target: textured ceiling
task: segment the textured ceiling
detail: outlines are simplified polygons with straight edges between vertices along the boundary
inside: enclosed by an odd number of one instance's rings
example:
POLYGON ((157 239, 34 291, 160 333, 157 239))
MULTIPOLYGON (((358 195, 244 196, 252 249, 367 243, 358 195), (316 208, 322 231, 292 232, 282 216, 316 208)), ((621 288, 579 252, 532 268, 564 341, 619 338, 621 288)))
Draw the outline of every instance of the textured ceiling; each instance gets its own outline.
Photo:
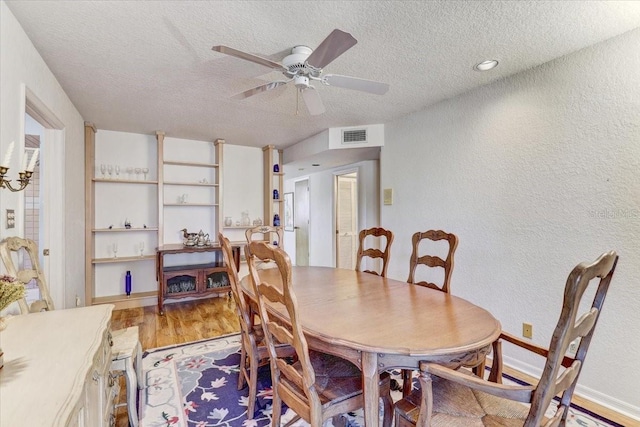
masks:
POLYGON ((273 144, 282 149, 328 128, 386 122, 494 80, 527 69, 640 26, 640 1, 503 1, 428 1, 415 2, 381 1, 59 1, 7 1, 6 2, 84 119, 95 123, 97 128, 149 134, 162 129, 170 136, 202 140, 224 138, 231 144, 258 146, 273 144), (352 34, 359 43, 324 68, 326 73, 341 74, 390 83, 390 90, 383 96, 316 84, 327 110, 322 116, 310 116, 302 103, 296 116, 296 91, 293 84, 243 100, 230 99, 233 95, 269 81, 281 79, 282 75, 265 67, 212 51, 212 45, 226 45, 279 62, 295 44, 316 47, 335 27, 352 34), (487 58, 501 61, 497 69, 483 73, 472 71, 472 65, 487 58))

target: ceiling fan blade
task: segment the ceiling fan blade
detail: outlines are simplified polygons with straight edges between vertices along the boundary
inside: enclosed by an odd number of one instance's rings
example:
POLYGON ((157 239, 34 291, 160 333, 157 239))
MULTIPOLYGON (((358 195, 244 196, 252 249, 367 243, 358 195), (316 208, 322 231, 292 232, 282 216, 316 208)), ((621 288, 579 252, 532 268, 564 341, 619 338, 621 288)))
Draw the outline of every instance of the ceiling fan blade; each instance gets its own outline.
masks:
POLYGON ((340 75, 328 74, 323 77, 323 82, 331 86, 335 86, 349 89, 362 91, 374 94, 383 95, 389 90, 389 84, 353 77, 340 75))
POLYGON ((277 81, 271 82, 248 90, 233 96, 232 99, 244 99, 251 96, 267 91, 275 89, 290 82, 291 80, 286 81, 277 81))
POLYGON ((313 86, 310 86, 304 89, 301 89, 301 94, 310 115, 319 115, 325 113, 325 108, 323 104, 319 94, 313 86))
POLYGON ((350 34, 335 28, 320 44, 311 54, 308 58, 306 62, 314 68, 321 69, 334 60, 357 43, 357 40, 350 34))
POLYGON ((221 45, 216 46, 212 46, 212 50, 225 54, 249 61, 280 71, 286 71, 283 65, 275 62, 268 59, 264 58, 245 52, 237 50, 236 49, 221 45))

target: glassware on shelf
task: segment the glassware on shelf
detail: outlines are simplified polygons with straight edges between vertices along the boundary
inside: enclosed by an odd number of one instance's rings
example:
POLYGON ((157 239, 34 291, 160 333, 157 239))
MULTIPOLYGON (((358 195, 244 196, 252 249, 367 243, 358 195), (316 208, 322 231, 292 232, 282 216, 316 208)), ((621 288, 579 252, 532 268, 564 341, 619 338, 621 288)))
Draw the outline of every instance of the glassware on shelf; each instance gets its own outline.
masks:
POLYGON ((145 168, 147 167, 143 168, 142 167, 142 172, 144 176, 144 180, 146 181, 147 179, 147 175, 149 171, 149 168, 145 168))
POLYGON ((230 227, 233 225, 232 217, 228 216, 226 217, 224 222, 225 226, 230 227))
POLYGON ((106 175, 106 166, 105 164, 101 164, 100 167, 100 171, 102 175, 103 180, 104 179, 106 178, 105 173, 106 175))
POLYGON ((134 170, 136 175, 136 180, 139 180, 139 176, 142 171, 142 169, 138 167, 137 166, 134 170))
POLYGON ((273 226, 280 226, 280 219, 279 214, 274 214, 273 222, 273 226))
POLYGON ((249 216, 248 211, 243 211, 241 214, 241 220, 242 226, 250 226, 251 224, 251 222, 249 216))
POLYGON ((107 170, 109 175, 109 179, 112 179, 113 171, 113 165, 109 164, 107 167, 107 170))
POLYGON ((113 243, 112 248, 114 254, 114 258, 117 258, 118 247, 118 243, 113 243))
POLYGON ((132 287, 132 277, 130 271, 126 271, 125 280, 125 290, 127 297, 129 297, 131 293, 132 287))
POLYGON ((115 166, 116 179, 121 179, 119 178, 120 172, 120 166, 118 165, 115 166))
POLYGON ((140 241, 140 257, 143 257, 143 255, 145 244, 143 240, 141 243, 140 241))
POLYGON ((134 169, 133 167, 129 166, 126 169, 128 177, 129 181, 130 180, 134 177, 132 177, 134 169))

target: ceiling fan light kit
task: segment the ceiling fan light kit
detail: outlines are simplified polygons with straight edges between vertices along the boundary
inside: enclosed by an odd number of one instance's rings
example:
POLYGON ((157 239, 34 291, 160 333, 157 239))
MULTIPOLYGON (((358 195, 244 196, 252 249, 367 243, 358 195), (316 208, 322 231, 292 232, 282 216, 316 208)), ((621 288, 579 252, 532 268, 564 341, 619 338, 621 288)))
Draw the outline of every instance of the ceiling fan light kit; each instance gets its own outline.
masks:
POLYGON ((267 91, 275 89, 293 81, 296 88, 301 95, 311 115, 318 115, 324 113, 325 109, 319 94, 315 87, 310 84, 311 81, 317 81, 327 86, 333 86, 380 95, 385 94, 389 88, 389 84, 354 77, 332 74, 322 75, 323 68, 356 44, 357 40, 350 34, 335 28, 320 44, 315 50, 303 45, 297 45, 292 48, 290 54, 283 59, 281 64, 252 54, 221 45, 213 46, 212 50, 265 66, 283 73, 287 80, 270 82, 243 92, 232 97, 236 99, 243 99, 267 91))

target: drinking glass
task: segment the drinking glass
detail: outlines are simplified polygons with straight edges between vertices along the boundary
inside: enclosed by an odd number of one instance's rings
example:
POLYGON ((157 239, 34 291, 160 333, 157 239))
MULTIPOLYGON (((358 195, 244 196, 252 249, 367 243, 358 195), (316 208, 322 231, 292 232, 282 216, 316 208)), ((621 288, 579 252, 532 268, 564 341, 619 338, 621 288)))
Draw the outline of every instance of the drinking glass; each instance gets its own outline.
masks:
POLYGON ((133 167, 129 166, 126 168, 127 176, 128 174, 128 179, 130 180, 132 179, 132 175, 134 170, 133 167))
POLYGON ((120 166, 118 165, 115 166, 116 179, 119 179, 120 170, 120 166))
POLYGON ((109 175, 109 179, 112 179, 113 171, 113 165, 109 164, 107 167, 107 170, 109 175))
POLYGON ((139 176, 142 170, 141 168, 137 167, 133 170, 135 170, 136 178, 136 180, 139 180, 139 176))
POLYGON ((145 168, 147 167, 143 168, 142 167, 142 172, 144 175, 144 179, 146 182, 147 178, 147 175, 149 171, 149 168, 145 168))
POLYGON ((140 257, 143 257, 143 255, 145 244, 143 240, 141 243, 140 241, 140 257))
POLYGON ((114 255, 114 258, 117 258, 118 246, 118 244, 117 243, 113 243, 112 247, 114 255))
POLYGON ((103 180, 105 178, 106 170, 106 166, 105 164, 101 164, 100 166, 100 170, 102 175, 103 180))

